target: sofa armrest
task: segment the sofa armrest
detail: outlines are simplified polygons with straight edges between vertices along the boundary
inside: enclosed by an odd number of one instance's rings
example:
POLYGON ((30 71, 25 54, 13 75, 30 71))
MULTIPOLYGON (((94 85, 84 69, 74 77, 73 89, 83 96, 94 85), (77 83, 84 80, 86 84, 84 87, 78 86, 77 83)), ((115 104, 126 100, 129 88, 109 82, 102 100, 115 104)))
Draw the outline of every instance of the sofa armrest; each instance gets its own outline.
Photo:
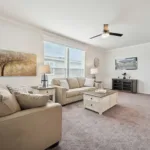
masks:
POLYGON ((43 107, 38 108, 30 109, 18 112, 8 116, 0 118, 0 149, 3 150, 7 149, 9 150, 14 149, 18 150, 17 149, 21 150, 28 149, 28 150, 35 149, 39 150, 41 149, 45 149, 50 146, 59 141, 60 141, 61 137, 62 127, 62 108, 60 104, 56 103, 50 103, 43 107))
POLYGON ((66 93, 67 89, 63 87, 59 86, 54 86, 56 90, 56 102, 57 102, 63 105, 65 101, 66 97, 66 93))
POLYGON ((54 109, 58 107, 59 109, 59 106, 61 110, 61 108, 60 104, 56 103, 49 103, 45 106, 43 107, 41 107, 30 109, 25 110, 14 113, 14 114, 3 117, 0 117, 0 123, 2 123, 4 121, 10 120, 9 121, 12 119, 18 119, 20 117, 24 117, 25 116, 34 114, 39 112, 46 111, 50 109, 54 109))

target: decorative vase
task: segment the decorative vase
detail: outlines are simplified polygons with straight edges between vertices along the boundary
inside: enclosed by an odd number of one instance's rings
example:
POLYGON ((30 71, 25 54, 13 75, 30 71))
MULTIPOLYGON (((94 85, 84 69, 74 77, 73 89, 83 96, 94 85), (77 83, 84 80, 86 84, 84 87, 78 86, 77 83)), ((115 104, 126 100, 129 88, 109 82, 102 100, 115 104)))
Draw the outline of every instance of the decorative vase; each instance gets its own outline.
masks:
POLYGON ((124 73, 121 75, 123 75, 123 79, 126 79, 126 75, 128 74, 124 73))

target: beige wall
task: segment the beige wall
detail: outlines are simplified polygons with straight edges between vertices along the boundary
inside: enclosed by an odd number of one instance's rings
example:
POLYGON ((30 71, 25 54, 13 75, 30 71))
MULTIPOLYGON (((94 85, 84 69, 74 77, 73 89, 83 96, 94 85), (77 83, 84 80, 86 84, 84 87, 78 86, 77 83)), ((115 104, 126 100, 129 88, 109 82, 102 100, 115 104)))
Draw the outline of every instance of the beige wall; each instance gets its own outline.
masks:
POLYGON ((0 82, 1 84, 22 85, 38 85, 40 82, 40 76, 39 71, 38 69, 39 65, 43 63, 44 50, 43 49, 43 42, 44 40, 48 41, 52 41, 58 43, 70 46, 75 48, 79 48, 86 51, 86 64, 85 62, 86 68, 86 76, 89 76, 89 70, 93 65, 93 60, 96 56, 100 58, 100 71, 98 75, 97 76, 98 80, 103 78, 102 70, 103 62, 103 53, 101 49, 97 48, 72 40, 65 37, 59 36, 55 34, 44 32, 41 30, 31 26, 14 21, 6 19, 7 18, 0 18, 0 49, 8 50, 12 50, 20 52, 26 52, 33 53, 37 55, 37 66, 38 64, 37 71, 37 76, 35 77, 2 77, 0 78, 0 82))
POLYGON ((133 57, 137 57, 138 59, 138 69, 136 70, 127 70, 126 73, 133 79, 137 79, 138 81, 138 92, 141 93, 150 94, 150 66, 150 43, 146 43, 148 44, 143 44, 134 46, 126 47, 112 50, 105 53, 105 70, 104 74, 105 78, 104 79, 105 87, 110 88, 112 87, 112 78, 121 77, 123 72, 119 70, 115 70, 115 58, 120 58, 133 57))

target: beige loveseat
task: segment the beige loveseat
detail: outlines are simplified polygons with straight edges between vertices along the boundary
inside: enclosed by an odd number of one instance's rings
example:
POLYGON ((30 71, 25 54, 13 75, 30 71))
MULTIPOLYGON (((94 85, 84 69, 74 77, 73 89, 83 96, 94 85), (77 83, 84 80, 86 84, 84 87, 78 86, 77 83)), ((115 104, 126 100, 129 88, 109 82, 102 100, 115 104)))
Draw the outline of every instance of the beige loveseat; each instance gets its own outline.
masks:
MULTIPOLYGON (((10 115, 0 117, 0 150, 43 150, 56 143, 60 141, 61 137, 62 123, 62 108, 60 104, 56 103, 48 103, 47 106, 31 109, 24 110, 22 111, 18 109, 20 109, 17 105, 16 101, 14 105, 13 104, 13 109, 17 106, 16 112, 10 115)), ((1 110, 4 110, 4 107, 7 107, 7 102, 5 103, 1 101, 0 100, 1 104, 0 106, 1 112, 0 110, 2 116, 5 113, 1 110)), ((0 93, 4 91, 0 89, 0 93)))
POLYGON ((61 104, 63 105, 78 101, 83 100, 83 92, 95 90, 95 87, 86 87, 84 86, 85 80, 85 78, 78 77, 76 78, 54 78, 52 81, 52 86, 53 84, 56 88, 56 101, 61 104), (67 81, 69 85, 69 89, 67 89, 63 87, 60 86, 60 80, 67 80, 67 81))

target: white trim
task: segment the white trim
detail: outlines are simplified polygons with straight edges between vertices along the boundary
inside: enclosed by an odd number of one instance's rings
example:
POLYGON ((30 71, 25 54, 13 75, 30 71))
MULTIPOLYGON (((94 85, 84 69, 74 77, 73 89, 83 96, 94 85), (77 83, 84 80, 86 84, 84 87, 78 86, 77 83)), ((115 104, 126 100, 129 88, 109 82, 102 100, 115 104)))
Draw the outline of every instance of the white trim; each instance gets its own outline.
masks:
POLYGON ((86 52, 84 52, 84 62, 83 67, 84 65, 84 70, 83 77, 85 77, 86 71, 86 62, 85 64, 86 60, 86 52))
POLYGON ((68 77, 69 75, 69 68, 68 70, 69 66, 69 49, 70 48, 66 47, 66 51, 65 55, 66 53, 65 57, 66 63, 65 61, 66 65, 66 72, 65 77, 68 77))

